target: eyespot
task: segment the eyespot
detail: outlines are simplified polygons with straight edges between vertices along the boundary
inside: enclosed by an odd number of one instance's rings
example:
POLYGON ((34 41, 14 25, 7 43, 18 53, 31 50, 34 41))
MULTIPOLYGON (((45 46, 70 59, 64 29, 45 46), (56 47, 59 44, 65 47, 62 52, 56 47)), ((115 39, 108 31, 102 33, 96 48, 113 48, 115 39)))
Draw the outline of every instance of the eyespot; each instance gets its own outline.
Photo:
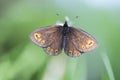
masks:
POLYGON ((85 47, 86 46, 82 45, 82 49, 85 49, 85 47))
POLYGON ((89 40, 88 39, 86 46, 86 48, 88 48, 92 46, 93 46, 94 42, 95 41, 89 40))
POLYGON ((47 47, 47 51, 48 51, 52 48, 49 47, 47 47))
POLYGON ((55 50, 51 49, 50 52, 53 52, 55 50))
POLYGON ((90 47, 91 46, 95 43, 91 40, 88 40, 87 43, 90 47))
POLYGON ((79 52, 76 50, 74 50, 74 54, 78 54, 79 52))
POLYGON ((37 41, 41 36, 41 34, 39 33, 34 33, 34 37, 37 41))
POLYGON ((55 49, 55 53, 59 52, 58 51, 58 49, 55 49))
POLYGON ((42 39, 40 38, 38 39, 39 43, 42 39))
POLYGON ((69 50, 69 52, 72 56, 72 50, 69 50))
POLYGON ((45 44, 45 40, 43 40, 42 39, 41 44, 45 44))

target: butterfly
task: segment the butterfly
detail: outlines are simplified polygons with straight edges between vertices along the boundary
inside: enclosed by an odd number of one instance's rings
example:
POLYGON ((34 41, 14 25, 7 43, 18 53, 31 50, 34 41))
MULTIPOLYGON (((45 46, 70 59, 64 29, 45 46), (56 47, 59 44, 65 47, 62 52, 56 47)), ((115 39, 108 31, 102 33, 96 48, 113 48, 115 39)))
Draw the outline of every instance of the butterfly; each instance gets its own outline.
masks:
POLYGON ((94 38, 89 34, 81 29, 78 29, 68 25, 67 21, 64 21, 66 22, 62 25, 56 24, 58 25, 49 26, 43 27, 45 28, 40 28, 34 31, 30 34, 30 38, 32 42, 41 47, 42 47, 47 54, 55 56, 61 53, 62 49, 64 49, 64 51, 68 56, 73 57, 77 57, 81 55, 83 53, 90 51, 94 49, 98 46, 98 44, 95 38, 94 38))

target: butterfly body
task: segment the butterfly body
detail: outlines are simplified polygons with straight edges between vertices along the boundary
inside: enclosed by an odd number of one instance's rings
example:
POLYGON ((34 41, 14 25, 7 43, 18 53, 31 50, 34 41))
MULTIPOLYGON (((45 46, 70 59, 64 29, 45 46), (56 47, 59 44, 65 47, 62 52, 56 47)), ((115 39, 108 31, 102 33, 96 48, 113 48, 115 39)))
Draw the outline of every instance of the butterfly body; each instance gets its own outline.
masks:
POLYGON ((50 26, 43 28, 38 29, 31 33, 30 38, 35 44, 43 48, 47 54, 48 53, 49 55, 53 55, 55 56, 61 53, 62 49, 64 49, 64 51, 67 55, 72 57, 76 57, 82 54, 82 53, 90 51, 96 48, 97 46, 97 42, 91 35, 84 31, 83 30, 74 28, 75 27, 68 26, 67 22, 65 21, 64 25, 58 25, 50 26))

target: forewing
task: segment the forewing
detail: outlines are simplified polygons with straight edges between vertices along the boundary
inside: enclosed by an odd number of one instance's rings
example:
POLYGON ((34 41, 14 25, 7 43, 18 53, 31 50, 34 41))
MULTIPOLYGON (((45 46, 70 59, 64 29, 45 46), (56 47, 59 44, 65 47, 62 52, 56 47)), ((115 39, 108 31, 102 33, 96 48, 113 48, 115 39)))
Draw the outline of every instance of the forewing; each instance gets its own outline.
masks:
POLYGON ((65 53, 69 56, 74 57, 78 56, 82 53, 90 51, 96 48, 97 44, 97 40, 96 42, 95 37, 94 39, 91 35, 84 31, 80 29, 72 28, 74 27, 69 27, 69 31, 66 35, 65 41, 65 45, 64 49, 65 53))
POLYGON ((43 47, 43 48, 48 54, 52 55, 56 55, 60 53, 62 49, 62 27, 58 25, 54 25, 56 26, 51 26, 43 28, 38 29, 31 33, 30 38, 35 44, 41 47, 43 47))

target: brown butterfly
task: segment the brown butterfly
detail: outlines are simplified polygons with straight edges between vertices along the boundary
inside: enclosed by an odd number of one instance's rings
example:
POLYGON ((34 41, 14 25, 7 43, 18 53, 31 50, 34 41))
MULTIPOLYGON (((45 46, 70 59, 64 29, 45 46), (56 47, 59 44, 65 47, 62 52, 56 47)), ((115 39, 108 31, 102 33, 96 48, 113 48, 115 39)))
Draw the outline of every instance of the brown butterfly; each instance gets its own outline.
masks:
POLYGON ((83 30, 74 28, 75 27, 68 26, 67 21, 65 21, 64 25, 58 25, 48 26, 44 28, 41 28, 36 30, 30 34, 30 39, 37 45, 43 48, 47 54, 48 53, 50 55, 56 56, 56 55, 60 54, 63 48, 64 48, 64 51, 68 56, 73 57, 81 56, 79 55, 82 54, 82 53, 90 51, 96 48, 98 44, 97 43, 97 42, 91 35, 84 31, 83 30))

